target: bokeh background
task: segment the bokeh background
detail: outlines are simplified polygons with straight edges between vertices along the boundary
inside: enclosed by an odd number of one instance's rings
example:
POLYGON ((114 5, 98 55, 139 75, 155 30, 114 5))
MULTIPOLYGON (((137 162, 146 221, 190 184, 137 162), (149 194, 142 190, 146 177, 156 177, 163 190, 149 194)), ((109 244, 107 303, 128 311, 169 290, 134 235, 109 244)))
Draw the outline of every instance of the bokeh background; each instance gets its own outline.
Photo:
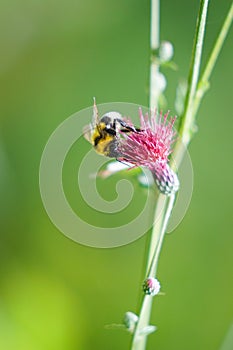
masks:
MULTIPOLYGON (((1 217, 0 274, 0 348, 6 350, 59 350, 128 349, 130 338, 128 332, 104 329, 105 324, 121 323, 125 311, 136 311, 142 277, 146 236, 129 245, 113 249, 96 249, 80 245, 68 239, 56 229, 50 221, 41 203, 38 180, 40 158, 49 136, 60 123, 73 113, 92 104, 92 97, 96 96, 99 103, 118 101, 147 105, 149 54, 149 1, 121 0, 116 1, 100 0, 95 1, 27 0, 9 2, 2 0, 0 5, 1 41, 0 69, 1 91, 0 172, 1 217)), ((211 79, 211 88, 203 102, 198 115, 199 130, 190 146, 195 178, 192 201, 187 214, 175 232, 166 236, 157 273, 166 296, 155 298, 151 323, 156 324, 159 331, 149 336, 148 349, 175 350, 219 349, 232 322, 232 259, 232 195, 232 132, 233 128, 232 107, 232 68, 233 56, 231 31, 224 46, 211 79)), ((174 105, 175 88, 179 79, 187 76, 199 1, 161 0, 161 38, 171 41, 175 48, 175 61, 180 69, 176 72, 167 70, 168 86, 166 93, 171 114, 175 114, 174 105)), ((231 0, 212 0, 210 4, 203 58, 205 62, 230 5, 231 0)), ((73 152, 66 169, 67 190, 71 197, 75 182, 77 161, 73 152)), ((113 197, 116 180, 99 181, 99 188, 107 195, 111 191, 113 197)), ((140 207, 140 191, 133 206, 140 207)), ((122 215, 120 220, 127 221, 127 216, 122 215)), ((82 147, 91 148, 86 142, 82 147)))

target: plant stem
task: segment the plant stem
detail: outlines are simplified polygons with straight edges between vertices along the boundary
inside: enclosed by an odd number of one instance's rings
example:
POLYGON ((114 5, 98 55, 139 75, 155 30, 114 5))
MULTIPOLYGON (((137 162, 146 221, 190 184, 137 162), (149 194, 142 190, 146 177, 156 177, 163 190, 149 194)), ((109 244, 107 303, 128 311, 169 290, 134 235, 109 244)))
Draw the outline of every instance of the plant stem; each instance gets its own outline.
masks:
MULTIPOLYGON (((233 17, 233 4, 232 4, 209 59, 201 79, 198 83, 206 22, 208 6, 209 0, 201 0, 196 29, 189 75, 188 82, 188 88, 185 101, 184 112, 181 121, 179 132, 180 137, 177 142, 173 153, 173 157, 176 163, 176 167, 178 167, 183 158, 184 146, 188 146, 194 131, 195 123, 195 116, 201 100, 204 94, 207 89, 208 81, 230 27, 233 17)), ((155 211, 154 225, 151 236, 150 247, 149 245, 146 273, 146 278, 155 276, 159 258, 166 229, 173 207, 175 199, 175 195, 167 197, 160 193, 155 211)), ((149 323, 152 304, 152 297, 148 295, 144 295, 141 303, 138 320, 132 338, 130 350, 144 350, 146 347, 147 334, 142 332, 149 323)), ((152 0, 151 7, 151 46, 152 52, 159 47, 159 0, 152 0)), ((159 94, 156 83, 159 70, 158 63, 152 60, 150 68, 150 109, 157 107, 159 94)))
MULTIPOLYGON (((168 222, 171 214, 175 198, 175 194, 170 197, 165 197, 160 193, 158 200, 158 204, 156 207, 154 224, 151 236, 151 240, 148 255, 146 277, 155 276, 156 271, 163 240, 168 222), (162 207, 162 215, 161 212, 161 205, 162 207)), ((190 107, 192 104, 193 98, 195 95, 199 72, 204 33, 207 11, 208 0, 203 0, 201 2, 197 25, 195 40, 189 79, 189 87, 186 100, 186 111, 184 115, 183 129, 186 126, 185 119, 191 120, 190 107)), ((152 304, 152 296, 145 295, 142 300, 138 321, 133 334, 131 346, 131 350, 144 350, 146 347, 147 335, 141 333, 149 323, 152 304)), ((158 47, 159 43, 159 0, 152 0, 151 9, 152 9, 151 18, 151 49, 152 51, 158 47)), ((152 60, 150 70, 150 108, 153 109, 157 107, 159 94, 157 88, 157 77, 159 70, 159 65, 152 60)))
MULTIPOLYGON (((159 195, 159 205, 156 206, 154 224, 151 239, 151 247, 156 244, 155 248, 150 250, 149 256, 146 277, 153 276, 157 273, 156 272, 158 261, 166 229, 171 213, 175 199, 175 195, 171 195, 169 198, 163 195, 159 195)), ((145 349, 147 337, 145 334, 141 334, 142 330, 149 324, 151 308, 152 304, 153 297, 148 295, 144 295, 141 304, 138 322, 136 326, 134 334, 132 339, 131 350, 140 350, 145 349)))
POLYGON ((159 48, 159 43, 160 39, 159 38, 160 8, 160 1, 158 0, 151 0, 151 19, 150 42, 151 53, 150 74, 150 78, 149 101, 149 105, 151 110, 155 110, 158 106, 158 102, 160 91, 159 86, 157 83, 157 78, 159 71, 159 65, 157 61, 153 59, 153 52, 157 49, 159 48))
POLYGON ((186 146, 189 143, 193 129, 194 123, 193 108, 195 93, 196 95, 197 86, 200 70, 202 51, 204 40, 204 36, 206 23, 208 4, 209 0, 201 0, 197 23, 191 62, 189 75, 188 82, 188 88, 186 96, 185 106, 183 116, 182 116, 179 134, 183 142, 186 146))
MULTIPOLYGON (((157 236, 156 248, 155 246, 154 252, 149 269, 146 275, 149 276, 154 276, 156 273, 158 262, 159 257, 162 246, 163 240, 169 220, 173 207, 175 199, 175 194, 173 194, 169 197, 166 197, 165 200, 164 211, 163 209, 164 215, 162 216, 162 220, 160 228, 159 235, 155 224, 153 230, 155 233, 156 238, 157 236)), ((161 198, 164 195, 160 195, 161 198)))
POLYGON ((194 132, 195 126, 195 117, 193 113, 194 105, 194 101, 196 94, 201 62, 202 50, 204 42, 204 38, 206 22, 207 15, 208 5, 209 0, 201 0, 200 5, 197 21, 196 30, 194 40, 189 74, 188 81, 188 87, 184 107, 184 111, 181 117, 181 122, 179 128, 179 137, 174 148, 173 154, 173 158, 171 162, 171 166, 173 167, 175 162, 176 168, 178 168, 183 158, 184 152, 189 143, 194 132))
MULTIPOLYGON (((158 49, 160 40, 159 36, 160 28, 160 0, 151 0, 151 17, 150 40, 151 55, 150 70, 150 79, 149 100, 149 104, 150 110, 155 110, 158 106, 158 102, 160 91, 159 87, 157 83, 157 79, 159 71, 159 65, 157 61, 153 59, 153 54, 156 49, 158 49)), ((145 295, 142 301, 139 314, 139 319, 137 324, 133 335, 130 350, 141 350, 145 349, 147 339, 146 335, 140 336, 141 330, 149 324, 150 317, 152 304, 152 299, 145 295)), ((151 235, 149 249, 148 248, 147 267, 147 273, 151 265, 155 250, 160 236, 162 224, 163 217, 161 209, 165 204, 165 200, 164 196, 160 195, 159 196, 157 204, 155 211, 154 222, 153 230, 151 235)))
POLYGON ((194 110, 193 112, 195 116, 197 112, 200 105, 202 99, 206 91, 208 90, 209 86, 209 80, 212 72, 215 65, 220 52, 222 48, 224 42, 228 33, 233 20, 233 3, 232 3, 226 18, 221 29, 217 39, 210 55, 210 57, 205 68, 203 73, 199 81, 194 101, 194 110))

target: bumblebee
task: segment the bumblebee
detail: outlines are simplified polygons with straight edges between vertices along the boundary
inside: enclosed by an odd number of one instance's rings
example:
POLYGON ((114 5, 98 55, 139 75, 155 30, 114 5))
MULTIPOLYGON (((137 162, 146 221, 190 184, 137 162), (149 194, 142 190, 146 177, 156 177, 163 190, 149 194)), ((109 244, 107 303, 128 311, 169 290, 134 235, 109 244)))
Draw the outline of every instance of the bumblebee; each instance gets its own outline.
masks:
POLYGON ((94 98, 93 115, 93 122, 88 126, 84 129, 84 137, 92 144, 94 148, 97 153, 109 157, 114 158, 118 158, 121 156, 119 152, 118 148, 120 137, 120 132, 130 133, 131 132, 140 132, 141 130, 133 126, 126 123, 118 112, 110 112, 106 114, 99 119, 97 105, 94 98))

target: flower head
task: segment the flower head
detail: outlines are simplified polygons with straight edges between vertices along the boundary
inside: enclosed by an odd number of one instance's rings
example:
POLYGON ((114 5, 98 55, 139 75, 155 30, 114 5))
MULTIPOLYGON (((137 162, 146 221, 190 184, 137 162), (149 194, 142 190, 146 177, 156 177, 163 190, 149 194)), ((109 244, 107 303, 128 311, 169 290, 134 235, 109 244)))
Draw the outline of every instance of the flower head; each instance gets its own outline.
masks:
POLYGON ((160 285, 159 281, 155 278, 151 277, 149 277, 144 281, 143 286, 143 290, 145 294, 154 296, 158 294, 160 290, 160 285))
POLYGON ((148 168, 153 171, 159 166, 164 165, 168 162, 168 157, 171 152, 171 145, 174 140, 175 133, 173 130, 173 125, 175 121, 175 118, 172 118, 167 122, 168 113, 163 118, 161 114, 158 121, 155 114, 151 115, 150 121, 148 115, 144 117, 140 108, 139 112, 140 114, 141 128, 141 132, 126 133, 122 133, 123 137, 122 141, 119 145, 120 152, 124 160, 133 164, 136 166, 144 166, 148 168))
POLYGON ((168 113, 163 116, 161 113, 158 118, 154 112, 149 119, 148 115, 143 116, 141 109, 139 110, 141 126, 140 124, 141 131, 137 132, 128 133, 122 133, 122 139, 119 143, 119 152, 122 156, 120 160, 128 162, 132 164, 136 167, 143 166, 148 168, 152 173, 158 186, 159 190, 163 193, 168 195, 177 191, 179 187, 179 182, 177 176, 169 166, 168 164, 169 160, 169 156, 172 151, 171 146, 174 140, 176 133, 173 129, 173 126, 176 119, 175 117, 168 119, 168 113))

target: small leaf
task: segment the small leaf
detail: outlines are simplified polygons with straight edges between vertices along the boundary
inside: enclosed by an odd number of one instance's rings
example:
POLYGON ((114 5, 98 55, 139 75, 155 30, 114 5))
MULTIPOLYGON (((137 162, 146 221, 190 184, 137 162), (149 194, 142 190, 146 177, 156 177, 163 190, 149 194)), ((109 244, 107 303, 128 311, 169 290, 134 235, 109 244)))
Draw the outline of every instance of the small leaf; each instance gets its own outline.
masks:
POLYGON ((149 325, 145 327, 140 331, 140 335, 148 335, 156 331, 157 329, 157 327, 153 325, 149 325))
POLYGON ((129 312, 126 312, 124 317, 124 321, 123 321, 125 326, 129 332, 133 333, 133 332, 138 321, 138 316, 132 312, 128 311, 129 312))
POLYGON ((187 81, 185 80, 183 80, 178 83, 176 91, 175 106, 176 111, 178 115, 182 115, 184 108, 184 103, 187 90, 187 81))

